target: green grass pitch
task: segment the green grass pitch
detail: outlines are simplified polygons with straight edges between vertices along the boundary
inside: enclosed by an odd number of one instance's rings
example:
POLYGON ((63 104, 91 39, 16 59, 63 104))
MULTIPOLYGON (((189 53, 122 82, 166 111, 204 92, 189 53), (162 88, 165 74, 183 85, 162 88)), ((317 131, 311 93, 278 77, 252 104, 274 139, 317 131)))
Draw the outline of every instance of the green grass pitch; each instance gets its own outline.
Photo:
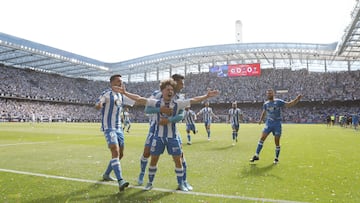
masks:
POLYGON ((249 159, 253 156, 263 125, 251 124, 241 124, 238 142, 232 147, 230 124, 213 124, 211 130, 211 141, 207 140, 203 123, 197 123, 198 134, 192 136, 192 145, 186 145, 185 124, 178 124, 184 144, 183 148, 188 166, 188 181, 194 187, 193 191, 187 193, 175 191, 177 186, 173 162, 170 156, 165 152, 160 159, 154 183, 154 190, 143 192, 142 187, 135 185, 139 170, 139 162, 148 128, 148 124, 139 124, 133 123, 129 133, 125 133, 125 154, 121 162, 124 178, 130 182, 130 187, 119 194, 116 182, 101 182, 101 176, 110 158, 110 153, 97 123, 0 123, 0 202, 27 202, 31 203, 48 202, 183 202, 284 202, 360 202, 360 173, 359 154, 360 132, 353 129, 345 129, 338 126, 328 127, 326 125, 284 124, 281 145, 280 164, 273 165, 275 145, 271 134, 266 141, 259 161, 254 164, 249 164, 249 159))

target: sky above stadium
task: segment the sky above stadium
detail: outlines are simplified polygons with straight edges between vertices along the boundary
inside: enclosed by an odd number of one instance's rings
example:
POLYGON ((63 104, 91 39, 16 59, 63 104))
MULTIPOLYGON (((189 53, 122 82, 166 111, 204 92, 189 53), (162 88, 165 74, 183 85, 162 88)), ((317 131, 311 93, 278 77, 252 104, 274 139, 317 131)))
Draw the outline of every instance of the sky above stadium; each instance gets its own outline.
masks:
POLYGON ((68 0, 2 0, 0 18, 1 32, 98 60, 106 62, 117 62, 153 54, 180 49, 203 46, 236 43, 235 30, 235 22, 240 19, 242 23, 242 39, 244 43, 269 42, 331 43, 339 41, 343 35, 346 26, 350 24, 350 15, 356 1, 354 0, 198 0, 68 0))

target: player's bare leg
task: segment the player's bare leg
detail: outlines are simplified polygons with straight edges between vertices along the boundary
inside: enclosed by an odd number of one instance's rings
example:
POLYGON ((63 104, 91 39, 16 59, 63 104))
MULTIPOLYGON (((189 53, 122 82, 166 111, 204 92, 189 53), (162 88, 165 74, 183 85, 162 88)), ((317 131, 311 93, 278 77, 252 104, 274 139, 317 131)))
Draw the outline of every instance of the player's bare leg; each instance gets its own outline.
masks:
POLYGON ((274 164, 277 164, 279 162, 280 146, 280 136, 274 136, 275 145, 276 145, 275 151, 275 155, 274 164))

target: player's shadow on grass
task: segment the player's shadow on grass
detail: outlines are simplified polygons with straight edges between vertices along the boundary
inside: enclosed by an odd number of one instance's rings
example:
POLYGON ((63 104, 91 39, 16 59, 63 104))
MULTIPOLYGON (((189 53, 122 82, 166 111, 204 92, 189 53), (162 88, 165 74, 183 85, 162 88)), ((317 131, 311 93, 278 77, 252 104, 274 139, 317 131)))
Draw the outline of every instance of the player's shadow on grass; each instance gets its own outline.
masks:
POLYGON ((86 189, 79 190, 75 190, 71 192, 66 194, 66 193, 59 191, 59 193, 55 193, 51 194, 46 191, 44 191, 44 196, 47 195, 49 196, 42 198, 30 201, 26 201, 27 203, 52 202, 74 202, 79 201, 90 200, 94 198, 91 195, 92 191, 96 190, 102 186, 104 186, 105 185, 96 183, 91 185, 86 189))
POLYGON ((164 197, 172 194, 171 192, 151 191, 145 191, 141 189, 137 188, 132 188, 131 186, 127 188, 122 192, 118 192, 118 187, 111 186, 102 184, 100 180, 99 182, 91 185, 88 188, 79 190, 75 190, 71 192, 66 194, 67 193, 60 192, 56 194, 52 194, 46 197, 38 199, 31 201, 27 201, 27 203, 54 202, 123 202, 121 203, 127 202, 131 203, 136 202, 148 202, 157 201, 164 197), (106 193, 97 191, 99 188, 107 186, 109 192, 106 193))
POLYGON ((112 197, 107 199, 105 202, 132 202, 130 203, 137 202, 141 203, 144 202, 157 202, 161 199, 169 195, 174 194, 170 192, 154 191, 156 190, 149 191, 145 191, 142 189, 130 188, 127 190, 132 190, 132 193, 128 192, 127 194, 125 190, 125 192, 119 193, 112 197))
MULTIPOLYGON (((202 141, 198 141, 192 142, 192 144, 188 146, 194 145, 206 143, 210 142, 207 140, 203 140, 202 141)), ((185 143, 183 143, 183 145, 188 145, 185 143)))
POLYGON ((232 148, 233 148, 235 147, 231 145, 227 145, 225 146, 221 146, 213 148, 211 149, 214 150, 218 150, 218 151, 222 150, 226 150, 232 148))
POLYGON ((248 176, 261 176, 268 175, 268 173, 277 165, 273 164, 270 164, 263 167, 259 167, 257 164, 253 163, 251 163, 249 167, 245 166, 242 171, 241 174, 248 176))

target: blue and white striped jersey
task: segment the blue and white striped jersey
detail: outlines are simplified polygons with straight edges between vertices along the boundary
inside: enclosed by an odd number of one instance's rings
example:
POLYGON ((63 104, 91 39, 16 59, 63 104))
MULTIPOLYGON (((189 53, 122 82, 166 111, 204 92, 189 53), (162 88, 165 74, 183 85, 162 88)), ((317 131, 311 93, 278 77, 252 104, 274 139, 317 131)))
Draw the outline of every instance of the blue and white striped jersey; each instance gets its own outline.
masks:
POLYGON ((204 107, 199 111, 200 112, 198 113, 203 115, 203 122, 210 122, 212 121, 212 117, 214 114, 211 107, 204 107))
POLYGON ((187 125, 188 124, 195 124, 196 115, 194 111, 190 109, 189 110, 185 110, 184 119, 187 125))
POLYGON ((124 122, 128 122, 129 124, 130 120, 130 113, 126 111, 124 111, 123 114, 123 120, 124 122))
MULTIPOLYGON (((154 135, 159 137, 176 138, 178 135, 178 131, 176 125, 176 123, 169 123, 166 125, 159 125, 160 118, 163 117, 167 117, 167 115, 163 115, 160 113, 155 114, 156 117, 155 122, 155 131, 154 135)), ((190 100, 181 100, 183 99, 176 100, 172 100, 168 103, 165 103, 163 99, 162 98, 160 99, 148 99, 146 105, 152 107, 168 106, 169 107, 173 109, 173 114, 170 116, 174 116, 178 114, 180 110, 183 110, 186 106, 190 106, 190 100)))
POLYGON ((104 131, 109 129, 110 130, 115 130, 122 129, 121 126, 121 114, 123 106, 126 105, 133 106, 136 102, 119 93, 114 92, 110 89, 103 92, 96 101, 96 104, 102 103, 101 113, 102 115, 101 130, 104 131))
POLYGON ((234 125, 239 125, 241 116, 242 115, 242 111, 238 108, 231 108, 230 110, 229 108, 228 114, 230 119, 230 123, 234 125))
MULTIPOLYGON (((162 92, 159 90, 155 90, 149 98, 150 99, 155 99, 160 100, 162 97, 162 92)), ((149 115, 150 125, 154 124, 154 123, 156 119, 157 118, 155 114, 151 114, 149 115)), ((177 94, 174 95, 176 96, 173 96, 172 100, 176 100, 180 98, 181 97, 177 94)))

